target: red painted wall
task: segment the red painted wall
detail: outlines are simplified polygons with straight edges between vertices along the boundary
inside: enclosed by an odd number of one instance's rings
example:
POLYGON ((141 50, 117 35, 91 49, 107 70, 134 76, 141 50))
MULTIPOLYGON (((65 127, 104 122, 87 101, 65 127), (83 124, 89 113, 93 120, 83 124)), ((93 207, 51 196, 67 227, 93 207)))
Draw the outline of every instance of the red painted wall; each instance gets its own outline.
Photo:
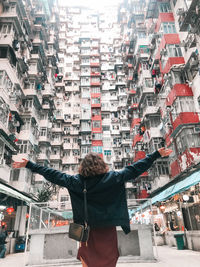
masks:
POLYGON ((92 140, 92 146, 103 146, 102 140, 92 140))
POLYGON ((157 53, 155 57, 155 59, 160 59, 160 53, 161 49, 165 48, 166 44, 178 44, 180 43, 180 39, 178 34, 164 34, 161 40, 161 42, 158 48, 157 53))
POLYGON ((168 95, 166 99, 166 105, 168 106, 172 105, 174 101, 175 101, 178 96, 193 96, 193 93, 191 87, 190 87, 186 84, 175 84, 172 89, 170 93, 168 95))
POLYGON ((161 73, 166 74, 164 73, 168 73, 171 67, 176 64, 184 64, 185 62, 184 58, 182 57, 169 57, 164 68, 165 69, 162 69, 161 62, 160 63, 160 69, 161 73))
POLYGON ((137 134, 136 136, 135 134, 133 141, 132 146, 135 147, 136 143, 140 141, 143 137, 142 135, 137 134))
POLYGON ((173 177, 177 176, 180 172, 178 161, 179 160, 175 160, 170 166, 171 172, 171 176, 173 177))
POLYGON ((172 124, 173 124, 173 129, 175 130, 178 126, 183 124, 194 123, 194 124, 199 122, 199 117, 197 113, 193 112, 181 112, 172 124))
POLYGON ((131 127, 132 130, 135 126, 135 125, 139 125, 141 121, 141 119, 139 118, 135 118, 133 120, 132 118, 131 127))
POLYGON ((135 154, 134 162, 135 162, 146 157, 146 153, 143 151, 137 151, 135 154))
POLYGON ((102 120, 101 115, 97 115, 93 116, 93 114, 91 119, 94 120, 101 120, 101 118, 102 120))
POLYGON ((172 22, 176 21, 174 19, 173 13, 160 13, 158 18, 157 23, 155 27, 155 32, 158 32, 160 28, 161 23, 164 22, 172 22))
MULTIPOLYGON (((181 164, 179 165, 178 160, 181 163, 182 163, 182 157, 186 158, 186 169, 188 168, 195 164, 193 155, 190 153, 193 153, 197 155, 199 158, 200 154, 200 148, 198 147, 196 148, 190 148, 185 150, 183 154, 178 157, 178 159, 173 162, 170 167, 171 169, 171 174, 172 178, 176 177, 178 174, 185 170, 185 169, 181 169, 181 164)), ((185 163, 185 158, 184 161, 185 163)))

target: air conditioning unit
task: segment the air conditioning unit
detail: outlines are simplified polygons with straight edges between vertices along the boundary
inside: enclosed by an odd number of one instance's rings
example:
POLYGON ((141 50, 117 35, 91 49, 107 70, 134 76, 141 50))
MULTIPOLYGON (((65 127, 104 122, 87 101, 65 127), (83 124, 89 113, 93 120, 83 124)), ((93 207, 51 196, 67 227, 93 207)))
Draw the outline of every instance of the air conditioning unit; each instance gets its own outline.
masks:
POLYGON ((194 129, 194 133, 200 133, 200 126, 195 126, 194 129))
POLYGON ((179 16, 184 14, 185 12, 184 8, 178 8, 176 12, 176 15, 179 16))

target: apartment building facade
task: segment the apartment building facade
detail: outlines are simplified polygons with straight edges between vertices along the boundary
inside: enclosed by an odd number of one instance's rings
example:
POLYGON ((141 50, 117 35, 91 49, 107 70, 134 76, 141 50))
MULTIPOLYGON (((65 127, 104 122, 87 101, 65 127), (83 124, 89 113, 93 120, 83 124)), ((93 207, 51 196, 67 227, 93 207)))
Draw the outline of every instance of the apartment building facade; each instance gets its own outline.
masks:
MULTIPOLYGON (((173 149, 172 157, 159 159, 149 171, 143 174, 133 183, 127 183, 127 198, 140 198, 155 197, 159 206, 167 199, 159 196, 172 185, 176 185, 182 180, 189 180, 186 189, 193 185, 193 189, 186 192, 187 195, 195 191, 195 196, 199 194, 198 183, 192 184, 190 174, 198 172, 199 140, 199 67, 199 9, 198 0, 175 1, 141 0, 125 1, 118 6, 107 8, 103 13, 91 9, 63 6, 59 6, 56 1, 47 0, 8 1, 0 1, 0 74, 1 89, 0 104, 0 135, 1 157, 0 165, 1 193, 29 203, 34 200, 39 191, 45 188, 46 181, 40 175, 30 173, 27 169, 12 170, 11 166, 12 160, 20 160, 26 158, 45 166, 49 166, 71 174, 77 173, 80 161, 90 151, 98 153, 112 169, 119 170, 164 145, 173 149)), ((55 188, 52 200, 62 202, 69 201, 68 190, 55 188)), ((19 203, 12 202, 16 211, 19 203)), ((177 190, 177 200, 182 199, 177 190)), ((66 208, 65 204, 60 203, 60 208, 66 208)))
POLYGON ((124 59, 124 67, 127 77, 128 96, 127 101, 129 115, 128 116, 131 126, 130 131, 132 138, 132 144, 134 152, 134 160, 138 160, 158 148, 163 146, 173 149, 171 157, 157 160, 153 167, 146 173, 139 177, 137 184, 137 197, 144 198, 148 196, 152 196, 152 203, 160 207, 161 213, 165 213, 165 222, 175 219, 180 229, 199 230, 197 219, 199 211, 199 179, 194 180, 194 176, 198 177, 199 169, 199 94, 198 90, 199 74, 199 32, 198 28, 199 22, 199 1, 159 1, 155 0, 145 1, 124 1, 119 10, 119 21, 123 38, 122 51, 124 59), (190 199, 190 204, 185 203, 186 198, 190 199), (186 216, 186 205, 190 214, 186 216))

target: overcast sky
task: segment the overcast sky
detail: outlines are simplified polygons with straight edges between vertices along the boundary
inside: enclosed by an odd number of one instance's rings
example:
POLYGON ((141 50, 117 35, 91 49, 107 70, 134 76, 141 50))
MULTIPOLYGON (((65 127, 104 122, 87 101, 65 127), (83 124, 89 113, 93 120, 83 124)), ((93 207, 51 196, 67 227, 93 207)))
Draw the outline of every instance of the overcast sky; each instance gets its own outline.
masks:
POLYGON ((61 5, 70 6, 84 6, 93 8, 98 9, 102 9, 106 7, 107 6, 115 6, 119 4, 123 0, 58 0, 58 1, 61 5))

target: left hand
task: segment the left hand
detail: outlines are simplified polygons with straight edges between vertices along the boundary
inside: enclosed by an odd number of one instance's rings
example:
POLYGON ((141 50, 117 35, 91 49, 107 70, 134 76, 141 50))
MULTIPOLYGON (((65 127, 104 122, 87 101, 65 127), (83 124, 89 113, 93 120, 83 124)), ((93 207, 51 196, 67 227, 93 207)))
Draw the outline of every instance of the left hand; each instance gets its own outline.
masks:
POLYGON ((173 151, 174 150, 169 149, 165 149, 165 147, 161 147, 163 148, 158 149, 159 154, 160 152, 161 157, 165 157, 170 155, 173 151))
POLYGON ((22 162, 14 162, 12 165, 12 166, 14 169, 26 167, 26 166, 28 162, 28 160, 26 159, 22 159, 22 162))

